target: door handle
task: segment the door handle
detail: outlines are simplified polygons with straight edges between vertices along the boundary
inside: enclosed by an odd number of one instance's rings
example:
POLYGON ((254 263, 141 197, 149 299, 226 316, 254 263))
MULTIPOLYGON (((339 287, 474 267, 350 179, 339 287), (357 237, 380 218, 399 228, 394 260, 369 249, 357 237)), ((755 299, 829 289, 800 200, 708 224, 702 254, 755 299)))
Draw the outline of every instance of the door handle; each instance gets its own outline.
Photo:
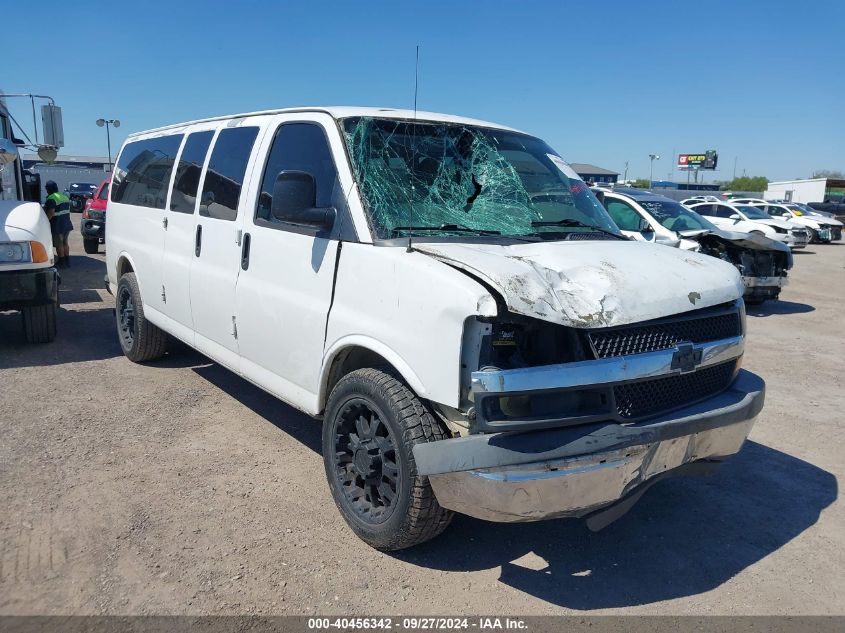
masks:
POLYGON ((195 244, 195 256, 199 257, 201 253, 202 241, 202 225, 198 224, 196 229, 195 244))
POLYGON ((250 247, 251 241, 251 237, 249 233, 243 234, 242 245, 241 266, 242 270, 247 270, 249 266, 250 247))

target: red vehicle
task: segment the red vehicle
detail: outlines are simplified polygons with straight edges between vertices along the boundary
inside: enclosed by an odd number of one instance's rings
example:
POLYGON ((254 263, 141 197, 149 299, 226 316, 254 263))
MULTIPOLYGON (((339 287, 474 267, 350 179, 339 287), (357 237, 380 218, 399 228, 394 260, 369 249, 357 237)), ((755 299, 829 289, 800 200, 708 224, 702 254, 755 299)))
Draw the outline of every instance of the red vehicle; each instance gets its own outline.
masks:
POLYGON ((100 243, 105 243, 106 209, 108 198, 110 178, 100 184, 93 197, 86 200, 81 220, 80 227, 85 252, 89 254, 96 254, 100 243))

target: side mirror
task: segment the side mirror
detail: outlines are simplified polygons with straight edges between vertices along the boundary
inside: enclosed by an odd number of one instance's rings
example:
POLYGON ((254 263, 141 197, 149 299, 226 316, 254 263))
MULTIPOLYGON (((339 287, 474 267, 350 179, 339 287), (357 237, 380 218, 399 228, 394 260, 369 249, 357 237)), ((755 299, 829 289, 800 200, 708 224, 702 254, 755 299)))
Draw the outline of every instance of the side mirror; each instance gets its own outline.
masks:
POLYGON ((782 217, 788 219, 792 217, 790 213, 784 213, 783 212, 782 217))
POLYGON ((0 139, 0 165, 4 165, 12 163, 19 157, 17 146, 10 139, 0 139))
POLYGON ((638 227, 639 232, 644 233, 653 231, 653 229, 649 222, 645 218, 640 218, 639 222, 638 227))
POLYGON ((741 217, 737 214, 733 214, 729 216, 729 219, 736 221, 734 222, 739 222, 741 219, 741 217))
POLYGON ((271 208, 271 214, 276 220, 328 230, 333 226, 336 214, 334 207, 316 208, 316 181, 310 173, 292 170, 286 170, 279 173, 274 184, 271 208))

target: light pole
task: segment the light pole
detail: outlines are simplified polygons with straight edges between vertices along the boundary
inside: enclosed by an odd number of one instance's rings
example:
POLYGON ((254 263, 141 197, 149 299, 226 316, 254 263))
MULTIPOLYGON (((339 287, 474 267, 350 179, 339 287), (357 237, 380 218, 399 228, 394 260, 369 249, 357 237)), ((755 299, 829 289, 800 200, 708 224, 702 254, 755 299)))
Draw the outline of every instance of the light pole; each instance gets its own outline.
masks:
POLYGON ((110 125, 116 128, 120 127, 120 121, 117 119, 105 119, 101 118, 96 120, 96 124, 100 127, 106 126, 107 138, 108 155, 109 167, 109 171, 113 170, 112 169, 112 165, 110 143, 110 138, 109 127, 110 125))
POLYGON ((656 154, 649 154, 650 162, 650 170, 649 189, 653 188, 653 163, 655 160, 659 160, 660 156, 656 154))

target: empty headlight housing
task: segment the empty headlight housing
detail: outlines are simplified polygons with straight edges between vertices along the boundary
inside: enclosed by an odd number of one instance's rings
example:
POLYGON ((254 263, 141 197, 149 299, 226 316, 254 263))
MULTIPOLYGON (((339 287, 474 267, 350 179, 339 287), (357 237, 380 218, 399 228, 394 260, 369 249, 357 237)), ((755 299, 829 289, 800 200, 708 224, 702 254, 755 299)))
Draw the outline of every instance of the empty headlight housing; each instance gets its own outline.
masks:
POLYGON ((32 263, 32 254, 29 242, 0 242, 0 263, 6 264, 13 263, 32 263))

